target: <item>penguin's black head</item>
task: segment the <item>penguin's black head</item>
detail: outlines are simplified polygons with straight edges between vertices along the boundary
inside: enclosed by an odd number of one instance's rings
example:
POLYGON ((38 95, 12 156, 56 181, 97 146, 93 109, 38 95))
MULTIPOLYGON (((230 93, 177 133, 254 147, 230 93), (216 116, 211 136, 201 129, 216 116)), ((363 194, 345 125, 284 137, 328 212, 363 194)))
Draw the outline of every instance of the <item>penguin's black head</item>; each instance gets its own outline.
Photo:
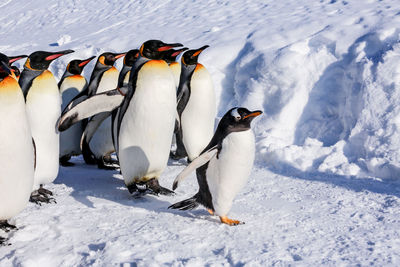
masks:
POLYGON ((198 49, 189 50, 184 53, 181 60, 183 64, 188 65, 194 65, 198 63, 198 57, 202 51, 209 47, 210 46, 206 45, 198 49))
POLYGON ((116 60, 126 55, 124 54, 126 53, 116 53, 106 52, 102 54, 101 54, 98 59, 98 62, 103 65, 108 66, 113 66, 116 60))
POLYGON ((227 127, 229 132, 233 132, 242 131, 250 129, 250 124, 253 119, 258 116, 262 114, 262 111, 258 110, 254 111, 249 111, 248 109, 241 107, 235 107, 230 110, 225 114, 221 120, 220 125, 221 123, 227 127))
POLYGON ((166 62, 170 64, 171 63, 175 62, 178 55, 184 51, 188 50, 189 49, 185 47, 177 50, 175 50, 173 49, 165 51, 163 54, 163 58, 166 62))
POLYGON ((141 56, 151 59, 156 59, 154 60, 162 59, 163 55, 164 52, 171 49, 175 47, 183 46, 182 44, 178 43, 167 44, 159 40, 149 40, 145 42, 144 42, 140 48, 139 51, 141 56))
POLYGON ((95 58, 95 56, 93 56, 89 58, 84 60, 72 60, 67 66, 67 71, 71 73, 72 74, 76 75, 80 75, 82 72, 84 68, 91 60, 95 58))
POLYGON ((46 70, 49 66, 52 61, 64 55, 69 54, 75 52, 72 50, 65 50, 61 51, 55 52, 37 51, 35 52, 29 55, 29 56, 25 63, 24 67, 33 70, 46 70))
POLYGON ((18 56, 12 56, 10 57, 9 55, 9 62, 10 66, 15 62, 23 58, 29 57, 26 55, 20 55, 18 56))
POLYGON ((12 74, 12 72, 9 66, 9 58, 5 55, 1 53, 0 54, 0 79, 3 79, 11 74, 12 74))
POLYGON ((124 65, 132 67, 139 56, 139 51, 138 49, 134 49, 127 52, 124 58, 124 65))

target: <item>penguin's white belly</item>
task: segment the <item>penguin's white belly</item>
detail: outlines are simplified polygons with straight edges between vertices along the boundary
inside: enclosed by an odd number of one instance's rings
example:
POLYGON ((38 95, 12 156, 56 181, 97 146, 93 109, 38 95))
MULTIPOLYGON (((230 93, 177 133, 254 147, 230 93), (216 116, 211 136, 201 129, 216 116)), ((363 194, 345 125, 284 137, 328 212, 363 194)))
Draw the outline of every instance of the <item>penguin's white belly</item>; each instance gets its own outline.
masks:
POLYGON ((253 133, 250 129, 246 131, 230 133, 223 141, 221 151, 218 158, 215 156, 209 163, 206 173, 207 181, 212 198, 212 202, 214 207, 215 213, 220 216, 225 216, 231 208, 233 200, 237 194, 245 185, 249 177, 253 165, 255 150, 255 142, 253 133))
POLYGON ((193 73, 190 85, 191 89, 191 92, 189 100, 184 110, 181 115, 181 123, 183 138, 183 142, 188 155, 189 160, 195 160, 208 144, 213 136, 216 111, 216 101, 215 94, 211 78, 206 69, 203 67, 199 69, 197 67, 194 73, 193 73))
POLYGON ((181 71, 181 67, 179 63, 178 62, 174 62, 169 65, 173 74, 176 87, 176 89, 178 88, 179 84, 181 71))
MULTIPOLYGON (((80 140, 82 135, 83 129, 82 122, 78 122, 65 131, 60 133, 60 157, 67 155, 78 155, 81 153, 80 144, 80 140)), ((63 110, 69 103, 72 99, 82 91, 86 84, 86 81, 84 77, 80 75, 76 75, 65 78, 60 87, 60 91, 62 96, 62 103, 61 110, 63 110)))
POLYGON ((32 136, 35 142, 36 148, 36 166, 34 184, 34 190, 38 188, 40 184, 44 184, 53 182, 57 176, 59 168, 59 134, 56 125, 61 112, 61 99, 56 81, 51 72, 46 71, 42 74, 34 79, 26 98, 26 108, 32 132, 32 136))
POLYGON ((125 76, 123 82, 123 87, 127 87, 128 85, 131 71, 128 71, 125 76))
POLYGON ((0 220, 6 220, 18 214, 26 205, 29 199, 32 189, 34 173, 34 156, 31 132, 27 117, 24 98, 21 89, 13 77, 6 77, 0 84, 0 116, 2 119, 0 121, 0 185, 0 220))
MULTIPOLYGON (((115 151, 112 139, 112 131, 111 118, 109 117, 103 121, 98 128, 94 134, 89 144, 91 150, 96 157, 96 158, 100 158, 111 153, 115 151)), ((114 67, 104 73, 97 89, 97 94, 103 92, 115 89, 117 87, 119 71, 114 67)))
POLYGON ((172 74, 168 66, 164 61, 158 60, 153 60, 148 62, 140 69, 137 80, 135 92, 126 111, 121 123, 119 135, 119 159, 122 173, 126 184, 129 185, 135 182, 146 180, 153 178, 158 178, 166 166, 168 159, 174 127, 176 103, 176 93, 174 81, 172 74))

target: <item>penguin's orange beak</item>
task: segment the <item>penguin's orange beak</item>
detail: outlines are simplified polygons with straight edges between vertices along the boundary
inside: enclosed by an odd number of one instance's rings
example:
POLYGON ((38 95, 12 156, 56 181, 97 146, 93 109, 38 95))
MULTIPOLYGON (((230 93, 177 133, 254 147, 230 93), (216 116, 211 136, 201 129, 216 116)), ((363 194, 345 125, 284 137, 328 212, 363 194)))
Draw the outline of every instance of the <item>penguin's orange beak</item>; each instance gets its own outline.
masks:
POLYGON ((197 56, 203 51, 210 46, 206 45, 202 47, 197 50, 192 56, 192 57, 196 57, 197 56))
POLYGON ((175 47, 183 46, 182 44, 178 43, 174 43, 172 44, 167 44, 164 46, 158 48, 157 51, 161 52, 169 50, 175 47))
POLYGON ((27 55, 19 55, 21 56, 9 57, 9 63, 10 65, 16 61, 20 60, 20 59, 28 57, 27 55))
POLYGON ((63 51, 56 52, 51 55, 48 56, 44 59, 47 61, 51 61, 60 57, 67 54, 75 52, 72 50, 65 50, 63 51))
POLYGON ((122 54, 117 54, 115 57, 115 59, 118 59, 125 56, 127 54, 125 53, 120 53, 122 54))
POLYGON ((242 118, 245 119, 251 117, 256 117, 262 114, 262 111, 258 111, 260 110, 252 112, 242 118))
POLYGON ((177 56, 184 51, 188 50, 189 49, 185 47, 185 48, 180 49, 176 51, 172 54, 172 57, 176 57, 177 56))
POLYGON ((85 60, 78 64, 79 67, 82 67, 88 64, 91 60, 95 58, 95 56, 93 56, 85 60))

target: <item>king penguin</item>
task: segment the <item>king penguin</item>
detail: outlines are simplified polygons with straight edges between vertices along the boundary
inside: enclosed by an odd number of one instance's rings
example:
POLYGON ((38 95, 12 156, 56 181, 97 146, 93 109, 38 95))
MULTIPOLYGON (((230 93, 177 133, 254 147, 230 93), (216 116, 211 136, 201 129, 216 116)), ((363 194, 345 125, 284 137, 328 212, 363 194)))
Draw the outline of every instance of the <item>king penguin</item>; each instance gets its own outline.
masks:
POLYGON ((249 177, 253 164, 255 153, 255 138, 250 126, 251 120, 263 113, 259 111, 252 112, 245 108, 239 108, 235 107, 228 111, 223 117, 219 123, 215 133, 207 147, 202 151, 201 155, 190 163, 178 176, 175 180, 172 188, 175 189, 181 181, 195 169, 199 186, 199 191, 191 198, 182 201, 172 205, 168 208, 186 210, 193 209, 200 204, 207 208, 210 213, 219 216, 222 223, 233 225, 241 224, 241 221, 229 219, 227 215, 231 208, 233 200, 237 194, 245 185, 249 177))
POLYGON ((18 81, 21 73, 18 67, 11 65, 15 62, 21 59, 28 57, 27 55, 21 55, 17 56, 13 56, 7 58, 9 58, 9 63, 11 67, 11 69, 14 75, 15 75, 15 79, 18 81))
MULTIPOLYGON (((8 57, 0 53, 0 116, 2 119, 0 121, 0 197, 0 229, 7 231, 16 227, 6 221, 16 215, 24 209, 28 202, 32 189, 34 177, 34 148, 23 95, 21 89, 16 80, 12 76, 8 57)), ((2 239, 0 236, 0 244, 2 239)))
POLYGON ((129 50, 126 54, 123 61, 123 66, 120 72, 119 78, 118 81, 118 87, 127 87, 128 85, 130 74, 131 69, 134 64, 135 63, 139 56, 139 50, 137 49, 131 49, 133 50, 129 50))
POLYGON ((167 63, 161 58, 164 51, 183 45, 179 44, 167 44, 158 40, 149 40, 142 44, 139 50, 140 55, 132 68, 127 91, 123 93, 118 89, 98 94, 76 105, 63 114, 59 122, 59 131, 65 130, 74 123, 100 112, 111 111, 118 108, 118 115, 114 121, 113 133, 117 146, 117 153, 123 177, 128 190, 138 196, 148 193, 155 194, 172 194, 173 192, 159 185, 158 179, 166 167, 173 133, 176 109, 176 91, 173 75, 167 63))
POLYGON ((181 67, 179 63, 180 62, 176 62, 176 58, 183 52, 189 49, 185 47, 177 50, 174 50, 172 49, 164 52, 163 54, 163 58, 168 64, 171 69, 174 76, 175 84, 177 89, 179 85, 180 74, 181 72, 181 67))
MULTIPOLYGON (((62 103, 61 110, 64 110, 67 105, 73 98, 86 89, 87 85, 87 82, 84 76, 81 75, 84 68, 95 56, 82 60, 75 59, 71 61, 67 66, 65 71, 61 79, 58 84, 59 89, 62 97, 62 103)), ((69 162, 71 156, 75 156, 81 154, 80 143, 81 138, 83 130, 83 126, 82 123, 78 123, 66 131, 61 133, 60 134, 60 148, 59 161, 62 166, 72 166, 73 164, 69 162)))
POLYGON ((216 98, 212 80, 210 74, 203 65, 198 63, 198 58, 201 52, 209 46, 204 46, 200 48, 186 51, 182 56, 181 61, 181 74, 177 94, 177 99, 178 126, 176 130, 176 142, 177 148, 175 154, 172 154, 172 158, 177 159, 187 156, 189 162, 195 159, 203 150, 207 145, 213 136, 216 113, 216 98))
MULTIPOLYGON (((112 126, 111 113, 106 113, 104 114, 100 114, 90 119, 88 124, 89 126, 91 120, 98 120, 99 116, 101 120, 99 124, 96 123, 95 131, 90 140, 86 139, 86 136, 82 136, 81 144, 82 152, 84 159, 87 164, 97 164, 100 169, 114 169, 111 155, 115 150, 113 143, 111 130, 112 126)), ((117 88, 118 84, 119 73, 117 69, 113 66, 117 59, 123 57, 126 53, 115 53, 107 52, 100 55, 97 60, 96 64, 92 73, 88 87, 87 96, 90 97, 96 94, 108 91, 117 88)))
POLYGON ((53 52, 38 51, 29 55, 25 63, 19 80, 19 84, 25 97, 26 108, 34 142, 36 147, 36 166, 34 178, 33 191, 31 197, 31 202, 49 202, 51 199, 52 192, 43 188, 43 185, 54 181, 58 174, 59 166, 59 134, 56 127, 61 111, 61 99, 57 83, 52 73, 47 69, 52 61, 64 55, 74 52, 73 50, 63 50, 65 51, 53 52))

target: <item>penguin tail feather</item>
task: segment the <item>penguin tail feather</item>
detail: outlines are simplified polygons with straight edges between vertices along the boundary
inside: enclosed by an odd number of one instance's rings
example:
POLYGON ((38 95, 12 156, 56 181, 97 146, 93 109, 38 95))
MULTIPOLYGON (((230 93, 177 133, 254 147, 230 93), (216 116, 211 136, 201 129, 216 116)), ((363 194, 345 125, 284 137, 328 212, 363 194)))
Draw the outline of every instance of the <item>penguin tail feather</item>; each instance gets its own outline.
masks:
POLYGON ((168 207, 168 209, 172 209, 187 210, 191 210, 199 206, 199 203, 197 203, 197 199, 195 195, 194 197, 178 202, 168 207))

